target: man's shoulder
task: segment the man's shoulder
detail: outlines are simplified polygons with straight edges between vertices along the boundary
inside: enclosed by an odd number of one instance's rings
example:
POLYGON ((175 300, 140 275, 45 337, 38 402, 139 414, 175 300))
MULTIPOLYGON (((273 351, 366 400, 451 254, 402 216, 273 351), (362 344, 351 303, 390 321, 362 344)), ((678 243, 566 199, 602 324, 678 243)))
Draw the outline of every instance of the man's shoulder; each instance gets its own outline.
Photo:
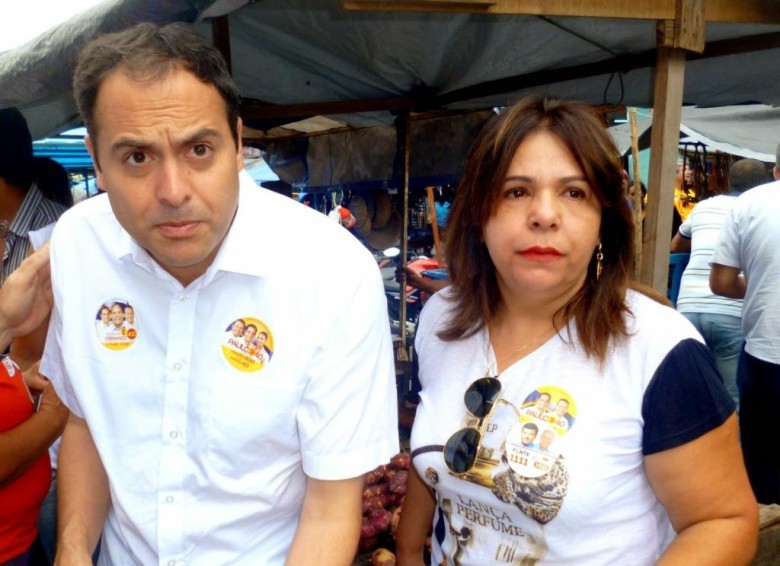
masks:
POLYGON ((780 181, 775 181, 770 183, 764 184, 745 191, 736 199, 735 206, 740 208, 753 207, 761 207, 771 203, 776 203, 780 202, 780 181))
POLYGON ((89 232, 105 229, 106 224, 119 224, 112 211, 106 195, 99 195, 83 201, 64 211, 57 221, 54 231, 53 238, 56 238, 57 232, 89 232))

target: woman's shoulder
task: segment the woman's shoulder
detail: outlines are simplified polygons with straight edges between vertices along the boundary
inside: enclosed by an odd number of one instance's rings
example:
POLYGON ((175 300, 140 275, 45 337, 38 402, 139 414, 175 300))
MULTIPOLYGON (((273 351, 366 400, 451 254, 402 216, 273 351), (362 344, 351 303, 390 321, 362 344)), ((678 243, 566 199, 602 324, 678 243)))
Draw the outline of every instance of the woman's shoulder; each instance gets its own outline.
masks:
POLYGON ((663 304, 656 298, 650 296, 638 290, 632 289, 627 291, 626 300, 630 313, 627 317, 627 325, 630 336, 639 337, 645 337, 657 343, 666 343, 671 347, 683 340, 689 338, 694 338, 701 341, 700 335, 689 321, 669 304, 663 304))

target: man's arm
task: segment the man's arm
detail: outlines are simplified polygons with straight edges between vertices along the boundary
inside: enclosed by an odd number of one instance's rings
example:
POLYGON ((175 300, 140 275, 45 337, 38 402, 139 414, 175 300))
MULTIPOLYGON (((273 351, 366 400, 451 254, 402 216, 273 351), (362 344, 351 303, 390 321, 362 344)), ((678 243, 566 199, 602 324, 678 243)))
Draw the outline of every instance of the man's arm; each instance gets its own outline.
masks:
POLYGON ((26 259, 22 263, 4 282, 0 290, 0 350, 5 351, 14 337, 28 334, 41 325, 50 311, 53 302, 50 276, 49 253, 49 246, 45 245, 26 259))
POLYGON ((364 480, 362 475, 354 478, 343 480, 320 480, 308 477, 299 524, 285 563, 290 566, 327 564, 335 566, 341 565, 348 566, 352 564, 357 550, 362 520, 361 502, 364 480))
POLYGON ((689 253, 691 250, 691 239, 683 238, 678 232, 673 238, 671 242, 670 251, 674 253, 689 253))
POLYGON ((724 265, 712 262, 709 282, 712 293, 736 299, 743 299, 745 296, 747 283, 739 268, 724 265))
POLYGON ((98 542, 110 506, 110 495, 107 477, 85 420, 71 413, 64 431, 58 458, 58 546, 55 566, 92 566, 91 556, 98 542))

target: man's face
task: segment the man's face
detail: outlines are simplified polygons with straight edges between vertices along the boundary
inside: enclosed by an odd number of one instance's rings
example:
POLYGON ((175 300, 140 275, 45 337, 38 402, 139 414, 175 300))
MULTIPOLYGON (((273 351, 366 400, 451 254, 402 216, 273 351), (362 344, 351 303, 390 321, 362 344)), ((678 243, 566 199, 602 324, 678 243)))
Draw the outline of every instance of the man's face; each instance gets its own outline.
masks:
POLYGON ((249 325, 244 332, 244 339, 247 344, 252 343, 256 334, 257 330, 253 327, 249 325))
POLYGON ((124 310, 125 318, 128 323, 133 324, 134 322, 134 311, 132 307, 126 307, 124 310))
POLYGON ((124 320, 124 312, 121 306, 117 305, 113 305, 111 308, 111 320, 116 328, 121 327, 124 320))
POLYGON ((537 431, 527 427, 526 427, 521 430, 521 440, 522 444, 527 446, 533 443, 533 441, 537 433, 537 431))
MULTIPOLYGON (((240 144, 237 148, 230 131, 225 103, 215 88, 202 82, 186 70, 174 69, 159 80, 140 82, 127 77, 120 69, 109 74, 99 89, 95 106, 96 138, 85 140, 96 167, 97 183, 107 192, 113 211, 121 225, 167 271, 185 285, 202 275, 215 257, 235 214, 238 198, 238 172, 243 167, 240 144)), ((241 125, 239 120, 238 131, 240 141, 241 125)))
POLYGON ((104 325, 108 325, 110 320, 110 312, 108 308, 107 307, 103 307, 100 312, 101 318, 101 320, 104 325))

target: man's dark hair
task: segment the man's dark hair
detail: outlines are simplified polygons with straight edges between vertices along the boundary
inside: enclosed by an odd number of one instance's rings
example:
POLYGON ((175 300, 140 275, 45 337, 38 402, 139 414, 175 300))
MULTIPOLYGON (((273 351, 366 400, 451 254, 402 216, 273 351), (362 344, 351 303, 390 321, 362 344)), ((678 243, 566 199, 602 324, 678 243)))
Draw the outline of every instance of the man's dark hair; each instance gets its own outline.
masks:
POLYGON ((39 190, 44 197, 48 199, 61 204, 69 208, 74 204, 71 188, 70 179, 66 169, 58 162, 51 158, 43 156, 35 156, 34 163, 35 176, 39 190))
POLYGON ((730 191, 743 192, 759 185, 771 182, 772 178, 766 165, 761 161, 754 159, 743 159, 735 162, 729 167, 729 187, 730 191))
POLYGON ((0 110, 0 178, 4 179, 8 184, 22 189, 26 192, 32 184, 34 178, 32 138, 25 118, 18 109, 13 107, 0 110))
POLYGON ((153 81, 178 68, 191 72, 202 81, 215 87, 225 102, 229 124, 234 140, 238 146, 237 122, 239 115, 241 98, 238 90, 219 51, 191 26, 179 22, 161 26, 150 23, 142 23, 121 31, 100 36, 89 43, 80 52, 73 80, 74 95, 89 134, 94 139, 100 134, 94 113, 99 88, 109 74, 118 69, 132 79, 139 81, 153 81))

